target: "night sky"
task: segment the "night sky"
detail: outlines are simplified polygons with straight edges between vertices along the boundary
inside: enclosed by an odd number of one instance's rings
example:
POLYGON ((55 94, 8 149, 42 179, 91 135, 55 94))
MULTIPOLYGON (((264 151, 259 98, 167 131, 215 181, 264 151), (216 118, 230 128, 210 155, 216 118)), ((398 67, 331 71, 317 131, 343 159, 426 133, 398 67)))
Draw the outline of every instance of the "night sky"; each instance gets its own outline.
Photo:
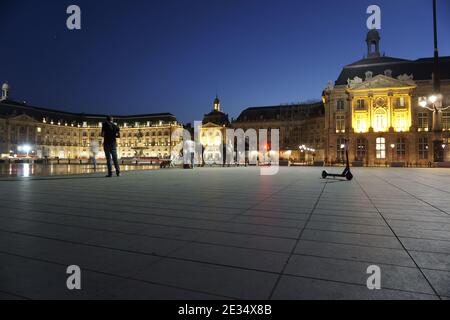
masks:
MULTIPOLYGON (((433 56, 431 0, 343 0, 339 1, 321 0, 310 1, 290 0, 73 0, 44 1, 0 0, 0 62, 0 82, 8 80, 13 89, 12 98, 34 105, 76 112, 116 114, 131 114, 173 112, 183 123, 202 119, 203 114, 211 111, 216 91, 221 98, 223 111, 236 118, 245 107, 260 106, 319 99, 328 80, 336 80, 343 66, 362 58, 366 51, 365 43, 367 7, 372 4, 378 4, 382 10, 381 50, 390 56, 414 59, 433 56), (80 5, 82 12, 82 31, 69 31, 66 27, 66 7, 72 4, 80 5)), ((450 0, 438 0, 440 55, 450 55, 450 0)))

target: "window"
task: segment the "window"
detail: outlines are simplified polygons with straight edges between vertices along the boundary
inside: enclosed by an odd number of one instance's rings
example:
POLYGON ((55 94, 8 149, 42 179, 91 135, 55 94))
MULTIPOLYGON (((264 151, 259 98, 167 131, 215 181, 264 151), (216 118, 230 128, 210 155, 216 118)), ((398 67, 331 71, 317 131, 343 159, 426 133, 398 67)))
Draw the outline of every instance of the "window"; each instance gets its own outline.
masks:
POLYGON ((424 160, 428 159, 428 152, 429 148, 428 143, 428 138, 419 138, 419 159, 424 160))
POLYGON ((357 139, 357 143, 356 158, 357 161, 363 161, 366 157, 367 144, 367 140, 365 139, 359 138, 361 139, 357 139))
POLYGON ((444 107, 450 106, 450 95, 447 95, 444 99, 444 107))
POLYGON ((424 112, 420 112, 419 114, 418 112, 418 128, 421 129, 428 129, 429 125, 428 120, 428 113, 424 112))
POLYGON ((385 138, 381 137, 380 137, 376 139, 376 158, 379 159, 385 159, 386 157, 386 143, 385 138))
POLYGON ((337 144, 336 148, 337 152, 337 160, 340 161, 344 161, 345 155, 345 147, 346 141, 344 138, 341 138, 337 139, 337 144))
POLYGON ((345 116, 343 115, 337 115, 336 118, 336 130, 342 132, 346 131, 345 130, 345 116))
POLYGON ((397 161, 398 160, 405 160, 406 158, 406 139, 404 138, 398 138, 396 144, 397 161))
POLYGON ((401 108, 405 107, 406 105, 405 101, 405 97, 400 97, 396 99, 396 101, 395 106, 401 108))
POLYGON ((396 113, 395 116, 395 127, 396 131, 400 132, 404 132, 408 130, 407 125, 407 117, 405 112, 400 112, 402 113, 396 113))
POLYGON ((442 115, 442 128, 445 130, 450 130, 450 112, 443 112, 442 115))
POLYGON ((365 100, 361 99, 359 99, 357 100, 356 109, 359 110, 364 110, 365 108, 365 100))
POLYGON ((375 132, 383 132, 387 130, 387 121, 386 110, 382 108, 375 110, 375 119, 374 128, 375 132))
POLYGON ((344 100, 341 99, 337 101, 336 110, 337 111, 344 111, 344 100))
POLYGON ((355 125, 356 132, 360 133, 364 133, 367 132, 367 115, 365 114, 356 114, 355 125))

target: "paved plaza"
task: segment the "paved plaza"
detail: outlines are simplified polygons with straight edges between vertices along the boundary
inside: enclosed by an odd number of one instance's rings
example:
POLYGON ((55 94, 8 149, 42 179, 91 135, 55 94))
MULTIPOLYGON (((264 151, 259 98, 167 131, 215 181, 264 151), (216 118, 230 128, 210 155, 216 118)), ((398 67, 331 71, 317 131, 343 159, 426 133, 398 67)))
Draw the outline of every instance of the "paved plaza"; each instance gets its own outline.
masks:
POLYGON ((450 292, 450 171, 446 169, 354 168, 355 179, 351 182, 319 179, 322 168, 282 167, 276 176, 260 176, 258 168, 204 168, 193 170, 175 169, 129 172, 118 178, 106 179, 100 174, 0 181, 0 298, 5 299, 118 299, 122 298, 135 299, 449 299, 450 292), (69 265, 78 265, 81 269, 81 290, 68 291, 66 270, 69 265), (381 270, 381 290, 367 289, 367 267, 377 265, 381 270))

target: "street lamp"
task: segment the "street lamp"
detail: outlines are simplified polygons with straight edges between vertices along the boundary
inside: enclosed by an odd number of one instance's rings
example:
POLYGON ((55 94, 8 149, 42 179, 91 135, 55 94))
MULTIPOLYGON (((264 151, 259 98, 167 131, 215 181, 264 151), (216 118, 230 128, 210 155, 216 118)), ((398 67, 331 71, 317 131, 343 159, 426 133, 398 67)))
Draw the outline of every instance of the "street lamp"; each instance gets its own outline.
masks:
POLYGON ((444 162, 444 148, 441 148, 443 142, 442 139, 442 130, 441 126, 442 112, 450 108, 450 106, 444 107, 443 102, 444 100, 440 90, 440 81, 439 58, 438 46, 437 27, 436 0, 433 0, 433 17, 434 39, 434 55, 433 90, 432 94, 427 97, 419 97, 419 106, 433 112, 433 117, 432 130, 434 134, 433 143, 434 162, 444 162))
POLYGON ((27 145, 21 145, 23 146, 18 146, 18 148, 17 148, 19 152, 23 152, 26 153, 26 157, 30 156, 29 155, 30 150, 31 152, 31 146, 27 145))

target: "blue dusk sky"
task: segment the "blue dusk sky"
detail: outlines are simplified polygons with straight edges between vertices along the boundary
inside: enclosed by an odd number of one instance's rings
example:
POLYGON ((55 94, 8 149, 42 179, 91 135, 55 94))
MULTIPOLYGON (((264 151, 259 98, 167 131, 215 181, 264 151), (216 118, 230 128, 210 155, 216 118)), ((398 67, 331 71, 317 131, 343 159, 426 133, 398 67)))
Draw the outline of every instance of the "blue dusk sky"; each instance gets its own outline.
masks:
MULTIPOLYGON (((328 80, 336 80, 343 66, 362 58, 366 51, 365 46, 367 7, 373 4, 379 5, 382 11, 381 50, 389 56, 412 59, 431 57, 433 53, 432 0, 342 0, 338 1, 322 0, 309 1, 291 0, 78 0, 64 1, 0 0, 0 40, 0 81, 8 81, 12 87, 12 98, 34 105, 74 112, 113 114, 133 114, 171 112, 184 122, 200 121, 203 115, 211 110, 216 91, 221 99, 223 111, 236 118, 245 107, 272 105, 318 99, 328 80), (66 27, 66 8, 72 4, 80 6, 82 13, 82 30, 70 32, 66 27)), ((438 24, 441 56, 450 56, 450 0, 438 0, 438 24)))

